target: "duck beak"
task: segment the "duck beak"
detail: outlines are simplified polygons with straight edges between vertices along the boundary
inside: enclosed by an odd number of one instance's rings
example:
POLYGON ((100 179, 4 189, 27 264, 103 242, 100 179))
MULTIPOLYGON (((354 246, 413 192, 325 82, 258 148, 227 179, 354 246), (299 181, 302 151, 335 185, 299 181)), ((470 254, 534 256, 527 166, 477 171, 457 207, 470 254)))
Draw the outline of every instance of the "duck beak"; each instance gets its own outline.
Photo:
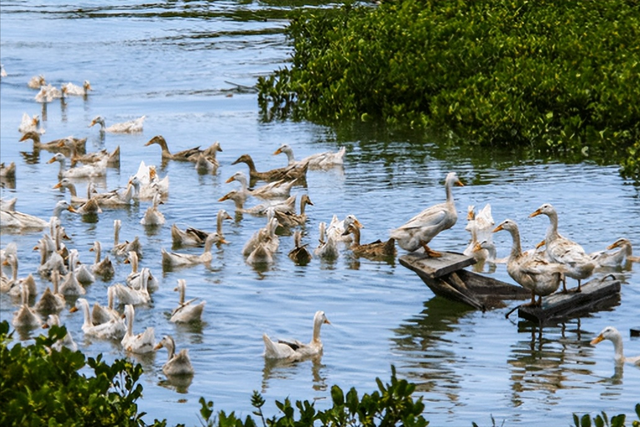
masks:
POLYGON ((620 240, 618 240, 607 247, 606 250, 610 250, 618 247, 623 243, 620 240))
POLYGON ((19 141, 19 142, 23 142, 27 140, 28 138, 26 134, 24 135, 23 135, 19 141))
POLYGON ((537 209, 537 210, 530 214, 529 216, 530 218, 540 215, 541 213, 540 209, 537 209))
POLYGON ((279 148, 272 154, 277 155, 282 153, 282 152, 281 148, 279 148))
POLYGON ((493 231, 494 233, 499 231, 503 230, 503 226, 502 225, 498 225, 493 231))
POLYGON ((364 226, 359 220, 355 219, 354 223, 353 221, 353 225, 354 225, 361 229, 365 227, 364 226))
POLYGON ((57 183, 54 187, 53 185, 52 189, 56 189, 61 188, 61 182, 57 183))
POLYGON ((42 325, 42 329, 47 329, 51 326, 49 324, 45 323, 42 325))
POLYGON ((158 343, 154 348, 154 350, 158 350, 162 348, 163 347, 161 343, 158 343))
POLYGON ((464 184, 459 180, 454 184, 457 186, 464 187, 464 184))
POLYGON ((536 248, 536 250, 545 245, 546 245, 546 240, 543 240, 537 244, 535 248, 536 248))
POLYGON ((74 213, 78 213, 78 211, 72 206, 70 206, 66 209, 69 211, 74 213))
POLYGON ((230 242, 226 241, 223 237, 219 239, 218 243, 221 244, 227 244, 230 242))
POLYGON ((230 183, 234 181, 236 179, 233 176, 229 178, 224 182, 226 183, 230 183))
POLYGON ((476 252, 481 250, 482 248, 481 244, 479 243, 481 242, 477 242, 474 246, 473 248, 473 252, 476 252))
POLYGON ((78 310, 77 306, 74 306, 70 308, 69 311, 69 312, 73 313, 78 311, 78 310))
POLYGON ((599 343, 604 340, 604 338, 602 334, 600 334, 589 343, 592 345, 597 345, 599 343))
POLYGON ((51 159, 47 161, 47 164, 51 164, 52 163, 55 161, 55 157, 52 157, 51 159))

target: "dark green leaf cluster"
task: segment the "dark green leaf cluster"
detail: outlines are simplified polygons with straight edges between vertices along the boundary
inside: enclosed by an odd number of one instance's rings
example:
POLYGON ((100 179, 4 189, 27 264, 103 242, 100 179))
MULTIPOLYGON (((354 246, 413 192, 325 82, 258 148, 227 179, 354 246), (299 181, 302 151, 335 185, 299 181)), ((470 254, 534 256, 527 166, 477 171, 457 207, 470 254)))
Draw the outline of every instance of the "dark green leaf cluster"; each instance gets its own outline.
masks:
POLYGON ((47 336, 38 336, 33 344, 26 346, 17 343, 10 347, 11 339, 8 322, 4 321, 0 323, 0 409, 0 425, 5 426, 138 426, 143 424, 141 418, 145 413, 138 413, 136 401, 141 395, 143 386, 136 384, 143 371, 140 365, 134 366, 126 360, 117 360, 110 366, 99 357, 86 359, 80 351, 73 352, 63 347, 61 351, 51 350, 52 345, 66 335, 66 328, 52 326, 47 336), (78 372, 87 367, 93 370, 94 376, 88 377, 78 372))
MULTIPOLYGON (((599 427, 625 427, 626 415, 621 414, 613 416, 610 421, 607 415, 604 411, 591 419, 587 413, 581 417, 575 414, 573 416, 575 427, 592 427, 590 426, 599 427)), ((636 404, 635 410, 638 418, 638 420, 632 422, 632 427, 640 427, 640 404, 636 404)))
POLYGON ((456 0, 403 0, 383 2, 379 7, 346 5, 339 9, 316 9, 301 12, 292 19, 287 31, 294 49, 291 65, 258 80, 259 102, 267 118, 303 118, 320 122, 355 120, 382 120, 391 125, 409 124, 453 135, 462 143, 491 147, 528 146, 539 152, 560 153, 580 159, 586 157, 604 162, 619 161, 626 175, 640 177, 640 49, 640 0, 572 0, 561 2, 546 0, 483 0, 468 2, 456 0))

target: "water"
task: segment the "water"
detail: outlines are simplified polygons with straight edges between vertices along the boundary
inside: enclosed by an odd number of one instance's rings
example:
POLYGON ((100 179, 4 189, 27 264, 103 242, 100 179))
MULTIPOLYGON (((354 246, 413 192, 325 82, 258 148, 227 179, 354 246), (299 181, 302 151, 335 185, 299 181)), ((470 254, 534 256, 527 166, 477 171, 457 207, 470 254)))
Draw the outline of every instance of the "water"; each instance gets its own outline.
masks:
MULTIPOLYGON (((571 414, 605 410, 610 414, 632 413, 640 388, 640 370, 631 366, 615 371, 610 342, 592 348, 588 343, 605 325, 616 325, 624 334, 627 354, 640 354, 640 341, 628 337, 629 327, 639 326, 639 267, 620 272, 623 282, 619 305, 542 330, 506 314, 516 303, 483 314, 434 296, 416 275, 396 262, 382 263, 353 258, 345 249, 334 264, 314 260, 305 267, 295 266, 286 255, 293 245, 291 237, 283 236, 274 267, 257 271, 246 264, 240 250, 249 237, 266 222, 263 218, 236 215, 223 226, 229 244, 215 250, 212 264, 163 273, 160 261, 160 248, 171 249, 170 224, 213 229, 216 212, 222 207, 233 213, 233 205, 216 200, 235 186, 224 181, 245 165, 230 165, 242 153, 251 153, 261 171, 282 166, 286 159, 271 154, 283 143, 290 144, 298 157, 347 146, 345 169, 309 173, 306 190, 311 199, 303 242, 316 247, 319 222, 354 213, 364 225, 362 241, 380 239, 422 209, 444 199, 443 181, 447 171, 456 170, 466 186, 453 189, 460 222, 434 240, 432 248, 463 251, 469 237, 464 230, 466 206, 491 204, 496 223, 509 216, 520 224, 524 247, 531 247, 543 238, 548 220, 527 216, 546 201, 559 211, 561 233, 582 243, 588 252, 601 250, 621 236, 640 243, 640 200, 638 187, 620 178, 615 166, 525 160, 518 154, 440 149, 409 133, 388 134, 371 127, 332 129, 307 123, 261 122, 255 94, 235 90, 233 83, 247 86, 285 63, 290 53, 283 34, 285 6, 251 2, 184 2, 123 4, 112 2, 60 5, 55 2, 6 1, 1 8, 1 60, 9 75, 1 81, 1 155, 3 163, 17 162, 16 185, 2 188, 2 198, 18 197, 18 210, 48 219, 56 201, 70 196, 55 189, 57 166, 47 164, 50 153, 23 157, 31 145, 19 143, 18 125, 24 112, 43 116, 44 142, 69 135, 88 138, 88 150, 122 148, 121 166, 97 183, 100 190, 123 187, 143 159, 171 177, 170 196, 161 207, 168 221, 158 230, 146 230, 138 223, 149 203, 145 201, 126 209, 107 209, 92 223, 65 212, 62 222, 85 264, 94 261, 88 247, 98 238, 108 250, 113 242, 113 219, 122 219, 121 239, 142 238, 145 252, 140 267, 150 267, 161 283, 150 306, 137 309, 135 331, 154 325, 158 341, 163 334, 173 334, 179 349, 188 347, 197 374, 189 385, 167 383, 161 370, 166 351, 142 359, 144 396, 140 403, 148 422, 156 418, 198 426, 199 396, 215 401, 215 410, 251 415, 250 396, 257 389, 267 398, 266 414, 277 414, 274 402, 286 398, 314 401, 319 408, 330 407, 330 386, 355 387, 361 394, 376 390, 375 377, 388 381, 393 364, 401 377, 416 383, 426 402, 425 417, 435 425, 490 424, 490 416, 509 425, 571 423, 571 414), (326 351, 320 363, 304 362, 290 366, 265 363, 261 335, 309 340, 313 312, 322 308, 332 323, 321 330, 326 351), (217 155, 221 165, 218 175, 198 175, 191 164, 171 162, 162 167, 159 147, 143 145, 160 133, 173 151, 219 141, 224 151, 217 155), (42 74, 54 85, 88 79, 95 89, 87 99, 72 98, 43 106, 32 100, 36 93, 25 85, 31 76, 42 74), (177 326, 167 320, 177 302, 176 279, 187 279, 187 296, 206 299, 203 325, 193 327, 177 326), (146 115, 145 131, 138 135, 101 134, 88 123, 100 113, 110 124, 146 115)), ((104 354, 108 361, 125 356, 117 344, 83 340, 80 315, 63 311, 61 317, 86 355, 104 354)), ((19 245, 20 277, 36 271, 40 256, 32 250, 41 233, 10 234, 2 230, 2 247, 14 240, 19 245)), ((106 287, 124 280, 131 267, 118 261, 114 280, 89 286, 86 299, 106 303, 106 287)), ((18 303, 1 295, 0 319, 10 319, 18 303)), ((494 236, 502 257, 511 244, 505 232, 494 236)), ((491 274, 500 280, 510 281, 503 264, 491 274)), ((36 275, 40 292, 49 284, 36 275)), ((85 181, 77 186, 84 193, 85 181)))

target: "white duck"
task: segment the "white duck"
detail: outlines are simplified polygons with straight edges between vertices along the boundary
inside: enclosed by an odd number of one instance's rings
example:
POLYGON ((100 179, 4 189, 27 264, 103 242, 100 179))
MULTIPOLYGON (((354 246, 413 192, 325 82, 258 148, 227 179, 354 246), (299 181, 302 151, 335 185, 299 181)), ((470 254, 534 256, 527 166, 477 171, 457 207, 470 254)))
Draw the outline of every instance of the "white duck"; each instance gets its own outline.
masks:
POLYGON ((560 285, 562 274, 566 272, 565 265, 550 262, 539 252, 532 251, 522 252, 521 247, 520 235, 517 224, 510 219, 506 219, 495 228, 494 232, 505 230, 511 234, 513 242, 512 247, 507 263, 507 273, 520 285, 531 292, 531 305, 536 305, 541 306, 542 302, 542 296, 550 295, 557 290, 560 285), (536 304, 535 295, 540 296, 536 304))
POLYGON ((168 357, 167 361, 162 368, 164 374, 168 376, 177 376, 175 375, 189 376, 195 374, 189 357, 187 349, 182 349, 179 353, 175 354, 175 344, 174 340, 171 336, 167 335, 162 338, 162 340, 155 346, 155 350, 158 350, 164 346, 168 352, 168 357))
POLYGON ((137 235, 131 242, 127 241, 120 243, 119 238, 121 227, 121 220, 117 219, 114 222, 114 242, 113 247, 111 251, 114 255, 119 256, 123 256, 128 255, 130 251, 134 251, 137 253, 138 257, 142 257, 142 246, 139 240, 139 238, 137 235))
MULTIPOLYGON (((40 118, 38 115, 30 116, 26 113, 23 113, 22 120, 21 118, 21 123, 18 128, 18 131, 24 135, 30 132, 33 132, 38 135, 38 142, 39 140, 39 135, 45 133, 45 129, 39 128, 40 122, 40 118)), ((23 141, 24 137, 20 140, 23 141)))
POLYGON ((326 230, 326 222, 319 222, 319 242, 318 246, 314 250, 315 255, 322 259, 329 260, 336 260, 339 256, 339 250, 336 242, 332 236, 327 235, 326 230))
POLYGON ((75 264, 69 264, 69 269, 73 268, 75 270, 75 274, 78 281, 79 282, 84 285, 87 285, 95 282, 95 277, 92 272, 90 267, 80 261, 79 257, 79 253, 77 249, 72 249, 69 251, 74 253, 73 262, 75 264))
POLYGON ((628 262, 628 263, 635 262, 640 262, 640 257, 633 256, 633 250, 631 242, 625 238, 620 238, 607 247, 605 251, 600 251, 589 254, 598 267, 613 268, 619 267, 628 262), (608 252, 606 251, 612 251, 613 249, 617 249, 616 251, 608 252))
POLYGON ((37 75, 39 76, 35 76, 31 77, 29 81, 27 82, 27 86, 32 89, 41 89, 39 88, 45 85, 46 85, 46 80, 44 76, 45 75, 37 75))
POLYGON ((273 181, 259 187, 252 189, 248 189, 248 179, 245 173, 241 171, 239 171, 226 180, 226 184, 237 180, 241 185, 241 189, 240 191, 248 195, 263 199, 280 198, 285 198, 290 196, 291 189, 296 182, 296 180, 287 181, 285 180, 281 180, 273 181))
POLYGON ((134 120, 114 124, 107 127, 105 124, 105 119, 101 116, 96 116, 92 121, 89 126, 90 128, 96 124, 100 124, 100 132, 121 133, 138 133, 143 131, 143 124, 146 117, 144 115, 139 118, 134 120))
POLYGON ((14 315, 12 323, 14 327, 19 328, 32 328, 41 327, 42 321, 40 317, 33 308, 29 306, 29 290, 27 286, 21 287, 22 293, 22 304, 20 308, 14 315))
POLYGON ((599 335, 590 342, 591 345, 596 345, 604 340, 609 340, 614 344, 615 358, 615 363, 629 363, 640 366, 640 356, 630 357, 625 357, 623 350, 623 341, 622 336, 616 328, 612 326, 607 326, 601 331, 599 335))
POLYGON ((168 252, 162 247, 162 262, 164 267, 191 266, 201 264, 205 264, 210 263, 213 257, 211 251, 213 245, 218 237, 214 232, 206 238, 204 249, 202 255, 176 253, 174 252, 168 252))
POLYGON ((320 338, 320 331, 322 324, 331 324, 323 311, 317 311, 314 316, 313 325, 313 333, 311 341, 307 344, 301 342, 296 340, 292 341, 282 341, 284 340, 275 341, 271 340, 267 334, 263 334, 263 339, 265 347, 264 357, 268 359, 287 359, 293 361, 301 360, 307 358, 323 354, 323 344, 320 338))
POLYGON ((52 281, 53 291, 48 287, 46 288, 41 297, 34 307, 37 312, 42 314, 59 313, 66 306, 66 300, 63 294, 59 293, 59 282, 60 278, 58 270, 54 270, 52 273, 52 281))
POLYGON ((291 227, 300 226, 306 223, 307 217, 305 210, 307 205, 314 205, 307 194, 303 194, 300 199, 300 205, 299 209, 300 213, 298 215, 294 209, 286 211, 273 210, 274 214, 278 221, 281 226, 285 227, 291 227))
POLYGON ((89 303, 85 298, 78 298, 74 307, 69 311, 74 312, 78 310, 79 305, 81 310, 82 308, 84 321, 82 326, 82 330, 85 336, 94 337, 94 338, 115 340, 120 339, 124 336, 126 330, 123 318, 113 319, 108 322, 96 325, 92 324, 89 303))
POLYGON ((67 95, 76 96, 87 96, 89 91, 93 90, 89 81, 85 79, 82 86, 74 84, 70 82, 62 85, 62 87, 67 95))
POLYGON ((485 207, 476 214, 474 205, 468 207, 467 223, 465 230, 471 232, 471 238, 467 248, 463 251, 463 255, 472 256, 479 261, 485 261, 495 259, 496 254, 496 250, 493 244, 492 233, 495 224, 491 212, 491 205, 486 203, 485 207), (476 245, 481 242, 484 242, 478 250, 476 250, 476 245))
POLYGON ((58 175, 59 178, 76 178, 101 177, 106 176, 106 173, 108 158, 104 158, 98 162, 79 166, 68 169, 66 167, 66 157, 61 153, 57 153, 46 163, 50 164, 56 162, 60 164, 58 175))
MULTIPOLYGON (((68 349, 73 352, 77 351, 78 349, 77 345, 73 339, 71 333, 67 327, 67 332, 63 338, 57 341, 52 345, 52 349, 58 351, 62 351, 63 347, 68 349)), ((49 314, 46 323, 41 327, 48 328, 52 326, 61 326, 58 314, 49 314)))
POLYGON ((64 277, 59 289, 60 293, 66 296, 74 296, 85 295, 86 291, 83 287, 78 280, 76 275, 76 271, 74 267, 75 263, 75 258, 77 251, 73 250, 69 253, 68 265, 69 263, 69 270, 66 276, 64 277))
POLYGON ((352 235, 346 232, 351 223, 359 228, 364 228, 363 224, 352 214, 348 214, 343 220, 339 220, 337 215, 334 214, 331 221, 326 229, 327 236, 332 238, 336 242, 342 242, 348 244, 352 242, 352 235))
POLYGON ((121 304, 138 305, 150 303, 151 297, 148 291, 148 281, 149 269, 146 268, 141 270, 140 284, 142 288, 136 289, 119 283, 112 285, 116 296, 121 304))
POLYGON ((163 225, 166 221, 164 215, 158 208, 159 205, 164 203, 161 198, 161 194, 156 194, 153 199, 152 205, 148 207, 143 217, 140 221, 140 224, 147 226, 156 226, 163 225))
POLYGON ((185 302, 186 282, 184 279, 178 279, 178 286, 173 290, 179 292, 179 305, 172 311, 170 321, 176 323, 186 323, 200 321, 202 317, 203 310, 206 304, 206 301, 202 301, 196 304, 191 304, 196 300, 194 299, 185 302))
POLYGON ((107 306, 100 305, 96 300, 91 311, 91 319, 93 324, 96 325, 100 324, 107 323, 112 320, 118 320, 122 317, 118 311, 114 308, 115 296, 115 289, 112 287, 107 287, 107 306))
POLYGON ((346 148, 342 147, 336 152, 329 151, 320 153, 313 154, 299 161, 296 161, 291 147, 287 144, 283 144, 274 152, 274 156, 283 153, 287 155, 289 167, 297 164, 301 165, 308 163, 309 169, 327 169, 338 166, 342 166, 344 163, 344 156, 346 152, 346 148))
POLYGON ((127 304, 124 310, 127 326, 126 332, 121 341, 122 346, 126 351, 138 354, 146 354, 154 351, 155 347, 155 335, 153 327, 147 327, 145 331, 136 335, 133 334, 133 325, 135 317, 135 313, 133 305, 127 304))
MULTIPOLYGON (((51 221, 47 221, 35 216, 17 211, 4 211, 4 210, 0 212, 0 222, 3 228, 34 229, 40 229, 49 228, 51 221)), ((71 206, 65 200, 60 200, 55 205, 53 214, 54 218, 58 218, 63 210, 70 210, 71 206)))
POLYGON ((36 102, 42 103, 46 103, 51 102, 55 99, 65 98, 65 91, 57 88, 50 84, 48 84, 40 87, 39 91, 34 98, 36 102))
POLYGON ((95 252, 95 258, 94 262, 91 267, 92 274, 98 275, 104 278, 108 278, 112 277, 115 273, 115 269, 111 260, 107 254, 102 260, 101 255, 101 244, 97 239, 93 244, 89 251, 95 252))
MULTIPOLYGON (((555 208, 550 204, 546 203, 529 215, 531 218, 542 214, 548 216, 550 223, 545 236, 544 242, 546 249, 546 253, 551 261, 565 265, 566 269, 565 275, 578 280, 578 286, 575 292, 580 292, 581 284, 581 280, 590 277, 596 267, 595 263, 579 244, 559 234, 558 229, 558 217, 555 208)), ((566 284, 563 279, 563 289, 566 293, 566 284)))
POLYGON ((391 231, 390 237, 394 238, 400 247, 411 252, 415 251, 421 247, 424 248, 426 254, 431 257, 440 257, 441 253, 430 249, 428 243, 441 232, 452 227, 457 221, 457 214, 451 189, 453 185, 464 186, 455 172, 450 172, 445 179, 446 202, 432 206, 424 210, 412 218, 405 224, 391 231))

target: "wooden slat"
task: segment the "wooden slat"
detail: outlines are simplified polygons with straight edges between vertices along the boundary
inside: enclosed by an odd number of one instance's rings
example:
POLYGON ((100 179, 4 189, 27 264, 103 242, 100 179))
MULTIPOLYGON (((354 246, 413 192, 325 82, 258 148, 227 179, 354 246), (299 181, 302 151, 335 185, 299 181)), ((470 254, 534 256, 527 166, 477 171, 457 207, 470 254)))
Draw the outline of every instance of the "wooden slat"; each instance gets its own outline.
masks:
POLYGON ((448 252, 443 252, 443 257, 433 258, 421 252, 416 254, 412 253, 399 257, 399 262, 404 266, 416 272, 420 271, 421 275, 424 275, 430 278, 437 278, 471 265, 475 264, 475 259, 458 253, 448 252))

